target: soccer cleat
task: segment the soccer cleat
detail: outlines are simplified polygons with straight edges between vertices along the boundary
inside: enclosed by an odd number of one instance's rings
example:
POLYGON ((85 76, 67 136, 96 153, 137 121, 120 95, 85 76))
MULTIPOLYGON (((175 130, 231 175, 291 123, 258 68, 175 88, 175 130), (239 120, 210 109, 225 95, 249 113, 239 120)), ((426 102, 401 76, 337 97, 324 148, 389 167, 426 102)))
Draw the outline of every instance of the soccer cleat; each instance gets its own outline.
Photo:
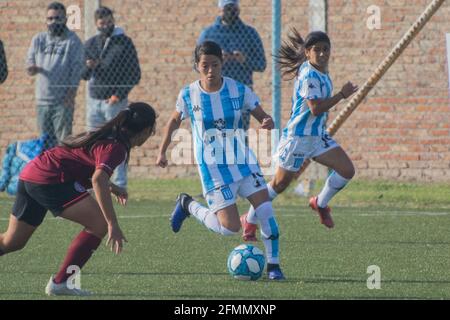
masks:
POLYGON ((45 289, 45 293, 50 296, 90 296, 93 294, 89 291, 75 288, 71 289, 67 287, 67 282, 65 282, 58 284, 54 283, 53 279, 54 279, 52 275, 45 289))
POLYGON ((257 225, 252 223, 249 223, 246 218, 247 218, 248 213, 244 213, 240 218, 240 221, 243 229, 243 233, 242 237, 244 241, 253 241, 253 242, 257 241, 256 235, 257 225))
POLYGON ((170 222, 172 230, 176 233, 180 230, 184 220, 188 217, 190 216, 189 210, 188 209, 189 203, 193 201, 192 197, 187 194, 183 193, 181 193, 177 198, 175 208, 171 215, 170 222))
POLYGON ((269 266, 267 271, 269 280, 285 280, 285 278, 281 269, 279 266, 280 265, 272 265, 272 266, 269 271, 269 266))
POLYGON ((333 228, 334 224, 333 220, 331 216, 331 208, 328 206, 324 208, 319 207, 317 203, 318 199, 317 195, 316 197, 311 197, 309 201, 309 205, 311 209, 317 212, 320 218, 321 223, 325 225, 325 226, 329 228, 333 228))

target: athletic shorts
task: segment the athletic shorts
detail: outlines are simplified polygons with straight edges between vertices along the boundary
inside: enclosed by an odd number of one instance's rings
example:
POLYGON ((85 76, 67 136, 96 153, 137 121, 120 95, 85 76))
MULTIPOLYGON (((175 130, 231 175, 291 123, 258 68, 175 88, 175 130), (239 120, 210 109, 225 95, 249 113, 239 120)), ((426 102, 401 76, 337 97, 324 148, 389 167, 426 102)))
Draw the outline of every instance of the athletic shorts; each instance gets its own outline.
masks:
POLYGON ((58 216, 67 208, 88 196, 89 194, 82 185, 76 182, 71 182, 47 185, 28 182, 19 179, 17 192, 15 202, 13 206, 12 214, 19 220, 36 227, 41 224, 48 210, 50 210, 55 217, 58 216))
POLYGON ((299 171, 305 160, 317 157, 339 146, 339 144, 331 138, 327 133, 322 136, 307 136, 282 138, 279 144, 277 153, 275 155, 275 160, 280 168, 293 172, 299 171))
POLYGON ((253 174, 231 184, 222 186, 211 191, 206 194, 205 198, 211 211, 216 212, 227 207, 232 205, 236 203, 238 194, 243 198, 247 198, 253 194, 262 190, 266 189, 266 183, 264 177, 259 173, 253 173, 253 174))

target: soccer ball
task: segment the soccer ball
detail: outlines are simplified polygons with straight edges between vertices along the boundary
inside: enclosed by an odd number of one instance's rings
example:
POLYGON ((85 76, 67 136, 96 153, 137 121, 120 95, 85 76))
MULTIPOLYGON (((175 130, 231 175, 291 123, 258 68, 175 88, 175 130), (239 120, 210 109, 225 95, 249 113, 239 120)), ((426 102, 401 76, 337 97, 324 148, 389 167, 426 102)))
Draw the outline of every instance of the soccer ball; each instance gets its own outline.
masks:
POLYGON ((264 254, 260 249, 255 246, 246 244, 242 244, 237 247, 233 249, 228 258, 227 264, 229 273, 236 279, 243 280, 256 280, 261 277, 265 267, 265 258, 264 254))

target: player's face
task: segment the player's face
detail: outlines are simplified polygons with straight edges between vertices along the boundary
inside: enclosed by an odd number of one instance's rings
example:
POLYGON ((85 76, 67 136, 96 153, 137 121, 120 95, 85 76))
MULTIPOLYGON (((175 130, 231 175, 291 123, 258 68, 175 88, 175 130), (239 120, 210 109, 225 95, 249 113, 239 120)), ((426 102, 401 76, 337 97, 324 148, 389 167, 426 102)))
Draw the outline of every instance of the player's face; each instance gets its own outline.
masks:
POLYGON ((222 73, 222 62, 218 56, 212 55, 201 55, 198 64, 197 62, 197 67, 201 76, 202 81, 210 82, 214 82, 221 81, 222 73))
POLYGON ((310 63, 317 67, 320 71, 326 71, 328 67, 328 64, 330 56, 330 45, 326 42, 319 42, 310 48, 306 49, 306 54, 308 59, 310 63))

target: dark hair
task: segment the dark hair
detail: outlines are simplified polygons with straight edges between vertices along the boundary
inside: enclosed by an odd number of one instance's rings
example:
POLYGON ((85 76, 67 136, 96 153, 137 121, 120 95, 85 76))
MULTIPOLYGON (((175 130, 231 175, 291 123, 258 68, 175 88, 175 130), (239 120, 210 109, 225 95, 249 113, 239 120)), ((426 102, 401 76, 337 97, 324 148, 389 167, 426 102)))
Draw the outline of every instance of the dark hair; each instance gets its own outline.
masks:
POLYGON ((276 61, 281 71, 283 76, 291 75, 291 79, 297 75, 300 67, 307 59, 305 52, 305 50, 310 48, 319 42, 326 42, 331 46, 330 40, 327 34, 321 31, 315 31, 308 34, 305 40, 304 40, 295 28, 291 28, 287 41, 284 41, 279 51, 278 55, 275 56, 276 61))
POLYGON ((71 136, 62 141, 62 145, 72 149, 75 148, 83 148, 90 150, 99 140, 110 139, 114 139, 124 144, 127 150, 127 157, 126 162, 128 162, 131 146, 130 139, 147 128, 154 128, 157 116, 155 110, 148 104, 141 102, 131 103, 128 108, 122 111, 114 118, 95 131, 82 133, 76 136, 71 136))
POLYGON ((51 10, 62 11, 66 14, 66 9, 64 5, 62 3, 58 2, 51 2, 47 7, 47 11, 51 10))
MULTIPOLYGON (((222 49, 221 48, 216 42, 210 41, 205 41, 202 43, 197 45, 194 52, 194 63, 196 64, 200 61, 200 57, 203 55, 213 55, 217 57, 222 61, 223 61, 222 49)), ((194 64, 194 69, 197 70, 196 66, 194 64)))
POLYGON ((102 19, 109 16, 113 17, 113 11, 109 8, 104 6, 100 6, 95 12, 94 16, 96 21, 100 19, 102 19))

